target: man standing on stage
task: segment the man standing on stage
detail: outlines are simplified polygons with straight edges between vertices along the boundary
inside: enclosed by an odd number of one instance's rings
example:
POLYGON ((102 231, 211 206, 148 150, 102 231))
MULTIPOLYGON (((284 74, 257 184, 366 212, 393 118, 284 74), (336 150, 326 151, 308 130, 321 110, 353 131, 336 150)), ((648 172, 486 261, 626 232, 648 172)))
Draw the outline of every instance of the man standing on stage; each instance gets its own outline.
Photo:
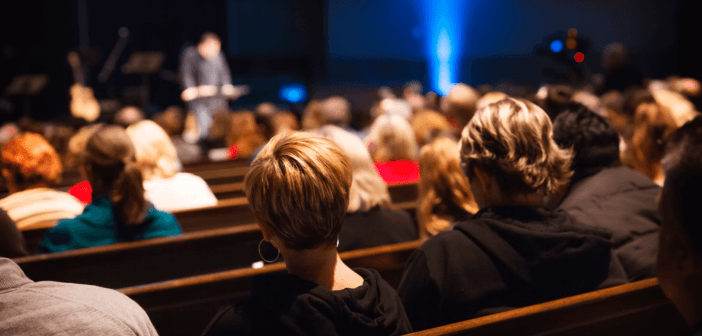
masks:
POLYGON ((183 56, 180 70, 184 88, 181 96, 184 101, 188 103, 188 110, 194 112, 196 116, 201 142, 207 139, 209 129, 212 122, 212 112, 227 107, 226 99, 235 95, 235 89, 231 82, 231 74, 225 58, 221 50, 221 41, 217 35, 207 31, 202 36, 197 46, 190 47, 186 49, 183 56))

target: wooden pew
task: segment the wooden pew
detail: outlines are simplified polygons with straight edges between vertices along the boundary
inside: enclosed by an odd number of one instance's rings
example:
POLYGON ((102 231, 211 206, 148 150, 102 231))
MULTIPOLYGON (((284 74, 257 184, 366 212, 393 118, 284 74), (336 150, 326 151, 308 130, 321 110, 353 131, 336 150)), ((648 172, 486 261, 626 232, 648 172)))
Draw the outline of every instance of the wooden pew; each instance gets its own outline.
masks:
POLYGON ((679 335, 684 333, 686 327, 684 321, 673 305, 663 294, 658 285, 658 280, 654 278, 623 285, 499 313, 410 334, 416 336, 465 335, 507 335, 511 334, 528 335, 568 336, 575 335, 679 335))
POLYGON ((230 167, 220 168, 195 172, 193 174, 197 175, 204 179, 210 186, 218 184, 230 183, 243 182, 244 176, 248 171, 248 166, 246 167, 230 167))
POLYGON ((195 275, 251 266, 252 263, 260 260, 257 249, 262 235, 256 223, 235 227, 231 227, 167 237, 88 248, 56 253, 17 258, 13 260, 24 270, 28 277, 36 281, 47 280, 90 284, 111 288, 119 288, 174 279, 195 275))
MULTIPOLYGON (((250 296, 252 278, 257 275, 279 273, 285 273, 285 263, 276 263, 259 269, 247 268, 228 271, 121 289, 119 291, 129 296, 142 306, 149 315, 159 334, 166 335, 196 335, 200 334, 219 308, 226 303, 245 299, 250 296)), ((409 242, 340 253, 341 258, 351 267, 360 267, 376 269, 386 281, 395 287, 398 285, 406 261, 411 253, 422 244, 418 241, 409 242)))
POLYGON ((216 170, 224 168, 231 168, 248 167, 249 159, 238 159, 219 161, 212 161, 208 159, 203 159, 203 160, 195 162, 188 163, 183 165, 183 171, 191 173, 196 174, 200 172, 207 171, 216 170))

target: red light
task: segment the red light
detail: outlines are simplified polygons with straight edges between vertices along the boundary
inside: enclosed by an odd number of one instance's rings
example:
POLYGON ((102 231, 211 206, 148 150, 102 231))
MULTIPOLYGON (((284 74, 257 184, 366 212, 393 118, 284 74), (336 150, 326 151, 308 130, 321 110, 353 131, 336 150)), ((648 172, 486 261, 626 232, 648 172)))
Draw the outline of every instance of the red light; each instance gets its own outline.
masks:
POLYGON ((579 63, 584 61, 584 54, 581 52, 576 52, 574 56, 574 60, 579 63))

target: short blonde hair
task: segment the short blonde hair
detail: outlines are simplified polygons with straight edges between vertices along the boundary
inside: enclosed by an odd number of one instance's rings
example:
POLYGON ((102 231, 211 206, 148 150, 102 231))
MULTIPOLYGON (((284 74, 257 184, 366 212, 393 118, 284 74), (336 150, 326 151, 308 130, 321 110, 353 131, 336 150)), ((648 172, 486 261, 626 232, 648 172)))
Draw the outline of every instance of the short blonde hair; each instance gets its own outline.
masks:
POLYGON ((366 140, 367 146, 372 157, 375 162, 386 162, 396 160, 407 160, 416 161, 417 155, 417 144, 415 136, 411 126, 406 119, 400 116, 391 114, 386 114, 378 117, 371 126, 371 128, 366 140))
POLYGON ((464 170, 469 178, 473 178, 472 168, 476 167, 492 175, 504 195, 543 193, 546 197, 556 192, 558 188, 568 182, 572 174, 570 167, 572 156, 571 150, 560 149, 553 139, 552 124, 547 114, 538 106, 530 102, 512 98, 508 98, 489 105, 478 111, 462 132, 461 147, 461 159, 464 170))
POLYGON ((83 164, 82 163, 86 145, 90 137, 99 129, 104 125, 98 123, 85 126, 79 129, 71 138, 68 143, 68 148, 65 159, 66 164, 65 167, 67 170, 83 164))
POLYGON ((372 208, 378 206, 382 208, 389 208, 391 201, 387 185, 375 169, 371 157, 360 138, 334 125, 328 125, 321 128, 317 133, 334 142, 345 154, 349 159, 353 174, 353 178, 349 194, 349 201, 348 212, 363 211, 368 211, 372 208))
POLYGON ((256 218, 267 226, 282 242, 288 248, 296 250, 312 249, 322 245, 335 246, 349 202, 349 191, 352 181, 352 170, 348 159, 332 141, 307 133, 285 133, 273 137, 255 158, 244 180, 246 196, 256 218))
POLYGON ((465 84, 457 83, 444 98, 444 109, 448 116, 455 120, 459 123, 460 127, 465 126, 470 120, 476 112, 476 105, 480 96, 476 90, 465 84))
POLYGON ((178 170, 177 152, 168 134, 157 124, 150 120, 144 120, 127 127, 126 132, 134 145, 137 166, 142 173, 144 180, 150 180, 160 178, 169 178, 177 174, 178 170))
POLYGON ((473 214, 477 212, 478 208, 470 188, 470 182, 462 170, 458 142, 450 138, 441 137, 424 146, 420 152, 419 163, 420 178, 419 185, 419 202, 416 215, 420 229, 420 237, 424 239, 443 231, 448 230, 459 214, 463 211, 473 214))

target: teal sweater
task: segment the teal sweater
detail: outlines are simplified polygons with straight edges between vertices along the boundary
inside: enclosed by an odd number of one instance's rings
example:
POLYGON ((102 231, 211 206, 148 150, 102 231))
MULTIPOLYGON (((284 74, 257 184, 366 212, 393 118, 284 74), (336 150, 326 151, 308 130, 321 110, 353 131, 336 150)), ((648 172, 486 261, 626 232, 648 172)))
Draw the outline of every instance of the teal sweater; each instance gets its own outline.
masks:
POLYGON ((181 233, 181 229, 173 215, 157 210, 151 205, 143 223, 136 226, 118 228, 115 224, 111 202, 106 197, 97 197, 84 210, 82 214, 73 219, 62 220, 54 227, 47 231, 39 247, 39 253, 49 253, 89 247, 105 245, 126 241, 131 241, 166 236, 177 235, 181 233))

